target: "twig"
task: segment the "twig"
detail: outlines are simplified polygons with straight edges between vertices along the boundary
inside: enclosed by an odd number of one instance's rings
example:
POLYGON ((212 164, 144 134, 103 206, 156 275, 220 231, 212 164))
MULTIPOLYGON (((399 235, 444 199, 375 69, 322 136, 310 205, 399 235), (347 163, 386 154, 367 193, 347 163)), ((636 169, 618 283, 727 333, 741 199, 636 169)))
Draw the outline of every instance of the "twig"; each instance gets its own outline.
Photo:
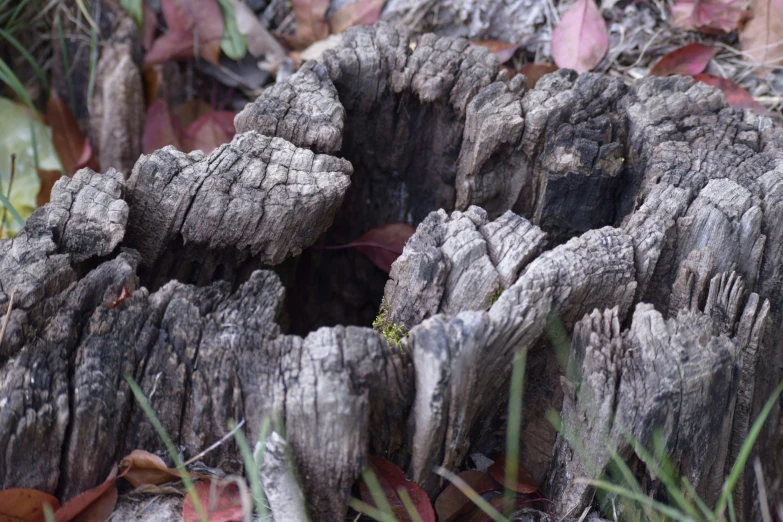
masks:
POLYGON ((17 287, 12 290, 7 309, 3 322, 2 329, 0 329, 0 344, 1 346, 7 326, 9 321, 13 303, 15 295, 17 291, 17 287))
POLYGON ((233 436, 235 432, 243 426, 245 422, 245 419, 242 419, 233 429, 218 441, 214 443, 210 446, 201 452, 184 463, 183 465, 187 466, 198 460, 199 460, 211 451, 215 449, 225 442, 225 441, 233 436))

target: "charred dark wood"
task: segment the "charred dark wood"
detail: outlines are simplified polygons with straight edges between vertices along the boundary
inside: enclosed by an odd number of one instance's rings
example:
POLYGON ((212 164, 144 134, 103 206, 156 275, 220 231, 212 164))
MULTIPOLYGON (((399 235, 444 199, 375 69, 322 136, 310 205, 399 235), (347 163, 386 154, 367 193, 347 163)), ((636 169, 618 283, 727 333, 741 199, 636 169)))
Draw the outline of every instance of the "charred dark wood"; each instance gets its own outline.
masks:
MULTIPOLYGON (((521 460, 562 514, 592 504, 594 492, 574 479, 602 472, 608 463, 607 440, 629 461, 635 458, 625 432, 649 445, 654 428, 661 428, 667 450, 706 501, 713 503, 754 418, 776 384, 783 347, 783 182, 783 134, 768 118, 727 107, 719 91, 686 78, 647 78, 628 86, 600 75, 557 71, 528 91, 524 76, 508 77, 492 55, 460 38, 424 35, 412 50, 407 31, 381 23, 348 31, 340 46, 265 93, 237 117, 238 136, 209 155, 166 148, 138 159, 128 180, 114 169, 102 175, 85 170, 56 184, 51 203, 36 211, 18 237, 0 242, 0 312, 16 292, 0 350, 0 487, 37 487, 68 499, 102 479, 114 461, 135 448, 163 452, 158 436, 133 399, 124 377, 135 377, 174 440, 191 456, 223 436, 230 420, 244 418, 254 440, 264 417, 279 419, 287 438, 270 437, 262 473, 276 517, 298 519, 304 497, 315 520, 342 520, 348 495, 369 451, 394 460, 433 495, 443 486, 433 467, 461 468, 468 453, 498 451, 513 355, 526 350, 529 356, 521 460), (310 248, 348 243, 373 226, 398 221, 419 225, 388 277, 356 253, 310 248), (573 337, 568 367, 562 367, 550 345, 548 327, 555 316, 573 337), (567 428, 578 433, 589 459, 545 418, 549 409, 559 410, 567 428), (402 340, 383 335, 384 326, 407 332, 402 340), (370 328, 383 297, 377 332, 370 328)), ((770 480, 781 470, 774 462, 782 428, 776 411, 756 448, 770 480)), ((232 472, 242 471, 237 448, 231 441, 205 456, 205 463, 232 472)), ((755 486, 748 476, 734 496, 744 520, 755 520, 755 486)))

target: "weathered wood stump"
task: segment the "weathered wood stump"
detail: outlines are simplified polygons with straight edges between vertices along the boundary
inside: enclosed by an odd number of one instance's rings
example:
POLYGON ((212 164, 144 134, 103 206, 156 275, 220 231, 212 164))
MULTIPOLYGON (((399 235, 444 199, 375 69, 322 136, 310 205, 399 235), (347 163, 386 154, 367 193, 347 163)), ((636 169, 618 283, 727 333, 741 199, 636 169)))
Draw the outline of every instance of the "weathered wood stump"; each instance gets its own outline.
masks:
MULTIPOLYGON (((594 493, 574 479, 609 463, 604 441, 614 442, 623 458, 635 459, 624 432, 648 445, 657 427, 682 471, 708 502, 714 500, 753 419, 777 382, 783 347, 783 133, 765 117, 729 108, 719 91, 687 78, 646 78, 628 86, 607 77, 563 70, 545 77, 529 92, 523 75, 509 79, 490 53, 461 39, 423 35, 414 47, 406 30, 381 23, 348 31, 341 46, 269 90, 235 119, 240 134, 208 156, 166 148, 138 159, 128 180, 114 170, 99 175, 86 169, 57 183, 50 203, 37 211, 17 238, 0 242, 0 302, 4 311, 15 295, 0 353, 0 487, 34 487, 68 498, 102 480, 114 461, 136 448, 162 452, 163 445, 133 398, 123 376, 130 374, 139 382, 172 438, 191 456, 225 434, 229 420, 245 418, 252 439, 265 416, 281 420, 296 462, 286 464, 280 436, 270 438, 264 476, 276 520, 296 519, 290 491, 273 490, 298 473, 314 520, 342 520, 347 497, 369 451, 394 460, 433 495, 444 485, 432 467, 460 468, 470 451, 496 451, 514 351, 529 351, 522 445, 522 461, 562 515, 591 503, 594 493), (403 220, 419 226, 388 277, 355 252, 308 249, 350 241, 375 225, 403 220), (546 332, 553 313, 572 334, 571 369, 561 368, 546 332), (545 419, 554 408, 590 452, 588 464, 545 419), (380 319, 410 332, 399 345, 369 327, 384 297, 380 319), (123 286, 133 295, 118 301, 123 286)), ((769 485, 779 476, 780 415, 774 414, 756 450, 764 459, 769 485)), ((755 480, 748 475, 734 497, 744 520, 756 520, 755 480)), ((238 472, 242 461, 231 441, 204 457, 207 464, 238 472)))

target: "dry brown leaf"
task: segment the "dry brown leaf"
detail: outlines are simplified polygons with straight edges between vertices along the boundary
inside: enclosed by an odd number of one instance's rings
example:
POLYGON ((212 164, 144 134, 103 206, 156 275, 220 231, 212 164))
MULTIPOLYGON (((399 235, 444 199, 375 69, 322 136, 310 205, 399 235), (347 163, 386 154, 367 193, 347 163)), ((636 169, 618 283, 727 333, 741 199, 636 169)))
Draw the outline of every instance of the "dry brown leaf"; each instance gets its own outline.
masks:
POLYGON ((783 0, 754 0, 751 11, 751 17, 740 34, 741 44, 741 49, 749 55, 753 61, 765 67, 783 65, 783 0))
POLYGON ((0 491, 0 522, 44 522, 45 519, 44 514, 43 507, 46 503, 54 510, 59 509, 59 503, 57 499, 51 495, 37 490, 29 489, 14 488, 6 490, 0 491))
POLYGON ((97 161, 94 157, 90 144, 81 131, 69 107, 57 94, 56 90, 53 89, 47 105, 46 119, 52 130, 52 141, 65 171, 68 176, 72 176, 78 169, 88 166, 95 171, 99 170, 97 161))
POLYGON ((296 34, 296 39, 304 44, 305 47, 314 42, 326 38, 329 34, 329 26, 325 19, 326 13, 330 4, 330 0, 293 0, 294 13, 297 25, 296 34))
POLYGON ((120 464, 120 469, 125 470, 125 479, 132 485, 137 488, 143 485, 156 485, 180 479, 180 473, 175 469, 169 468, 161 458, 146 451, 137 449, 132 451, 130 454, 123 458, 120 464))

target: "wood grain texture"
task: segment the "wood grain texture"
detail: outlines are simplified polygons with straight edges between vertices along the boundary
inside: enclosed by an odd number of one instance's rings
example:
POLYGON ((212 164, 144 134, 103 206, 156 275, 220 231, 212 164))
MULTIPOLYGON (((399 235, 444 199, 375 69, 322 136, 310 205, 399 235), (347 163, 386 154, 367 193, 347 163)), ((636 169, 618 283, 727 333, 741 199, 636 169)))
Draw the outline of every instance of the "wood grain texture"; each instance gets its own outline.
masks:
MULTIPOLYGON (((270 459, 287 443, 294 460, 269 461, 262 478, 269 484, 288 484, 296 471, 303 490, 288 485, 269 499, 285 517, 300 513, 296 498, 305 498, 314 520, 342 521, 348 495, 370 452, 393 460, 432 495, 443 486, 433 467, 461 468, 468 453, 499 451, 514 351, 529 351, 521 446, 523 464, 562 513, 591 503, 593 493, 573 479, 606 468, 606 439, 656 487, 622 435, 626 431, 648 445, 654 428, 662 428, 667 450, 707 502, 714 501, 751 423, 779 379, 783 328, 783 132, 767 118, 725 106, 719 91, 684 77, 644 78, 629 86, 600 75, 561 71, 545 76, 529 91, 522 76, 510 79, 488 52, 460 38, 425 35, 412 50, 408 31, 383 22, 349 30, 340 46, 325 53, 322 65, 308 65, 245 110, 246 130, 210 155, 163 149, 139 158, 128 181, 113 169, 101 175, 85 170, 56 184, 50 203, 35 212, 18 238, 0 241, 0 313, 16 287, 17 294, 0 351, 0 487, 35 487, 67 499, 100 481, 113 461, 135 448, 162 451, 158 436, 133 400, 123 377, 129 373, 139 382, 172 438, 191 456, 224 435, 229 419, 245 418, 251 441, 268 415, 285 425, 286 441, 270 441, 270 459), (308 248, 348 243, 376 225, 403 221, 418 226, 388 277, 359 256, 308 248), (561 368, 548 339, 553 313, 572 338, 569 364, 561 368), (545 419, 548 409, 560 411, 589 449, 590 463, 545 419), (383 294, 388 320, 409 332, 398 344, 369 328, 383 294), (133 294, 119 301, 123 286, 133 294)), ((780 414, 776 409, 756 446, 771 484, 781 431, 780 414)), ((757 520, 754 481, 745 479, 734 495, 742 520, 757 520)), ((230 441, 205 457, 206 464, 241 472, 238 448, 230 441)))

